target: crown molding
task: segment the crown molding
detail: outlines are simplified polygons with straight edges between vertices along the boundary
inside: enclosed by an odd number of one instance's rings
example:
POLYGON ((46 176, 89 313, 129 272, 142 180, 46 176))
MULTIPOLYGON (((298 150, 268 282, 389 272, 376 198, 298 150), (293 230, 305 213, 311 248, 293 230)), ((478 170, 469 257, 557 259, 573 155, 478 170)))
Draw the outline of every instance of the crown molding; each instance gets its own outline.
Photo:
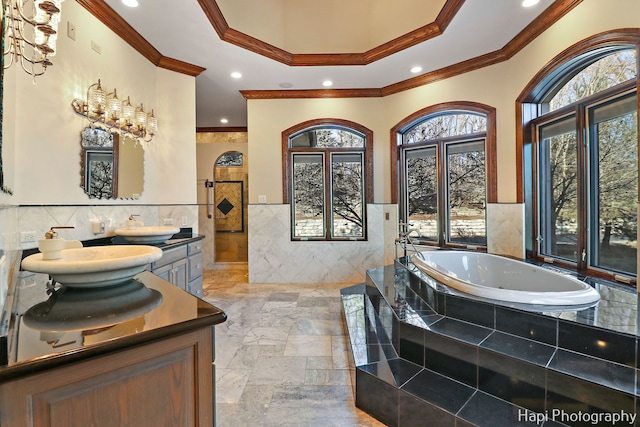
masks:
MULTIPOLYGON (((511 58, 566 14, 582 2, 582 0, 557 0, 501 49, 446 67, 380 88, 345 89, 291 90, 249 90, 240 92, 247 99, 327 98, 374 97, 381 97, 404 91, 502 62, 511 58)), ((231 28, 226 21, 215 0, 198 0, 205 14, 222 40, 244 48, 290 66, 314 66, 365 65, 380 59, 441 34, 465 2, 463 0, 447 0, 443 8, 434 22, 363 53, 333 54, 293 54, 231 28)), ((201 67, 164 56, 102 0, 75 0, 156 66, 192 76, 197 76, 206 69, 201 67)))
POLYGON ((241 90, 240 93, 247 99, 285 99, 318 98, 363 98, 382 97, 383 93, 381 89, 368 89, 320 89, 298 90, 241 90))
POLYGON ((102 0, 75 0, 95 17, 120 37, 144 57, 156 66, 187 75, 196 76, 205 70, 205 68, 164 56, 154 47, 107 4, 102 0))
POLYGON ((381 88, 384 96, 400 92, 479 69, 505 61, 511 58, 584 0, 557 0, 543 12, 501 49, 446 67, 381 88))
POLYGON ((202 67, 175 59, 163 56, 155 65, 161 68, 163 68, 183 74, 195 77, 202 73, 207 68, 202 67))
POLYGON ((295 54, 260 40, 230 27, 215 0, 198 0, 198 2, 217 33, 222 40, 274 60, 290 66, 341 66, 366 65, 440 35, 449 24, 466 0, 447 0, 435 20, 435 21, 381 45, 361 53, 295 54))
POLYGON ((241 91, 245 99, 284 99, 291 98, 382 97, 394 94, 449 78, 502 62, 511 58, 584 0, 557 0, 501 49, 455 64, 380 88, 317 90, 263 90, 241 91))

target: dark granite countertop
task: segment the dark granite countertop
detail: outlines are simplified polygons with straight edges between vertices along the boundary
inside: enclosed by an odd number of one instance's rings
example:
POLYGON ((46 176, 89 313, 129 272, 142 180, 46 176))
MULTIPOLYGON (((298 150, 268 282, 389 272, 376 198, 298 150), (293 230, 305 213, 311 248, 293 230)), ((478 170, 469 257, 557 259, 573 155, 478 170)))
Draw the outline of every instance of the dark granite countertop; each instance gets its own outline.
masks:
POLYGON ((14 379, 43 370, 116 351, 157 339, 224 322, 226 318, 224 311, 188 293, 147 271, 141 273, 128 282, 109 288, 73 289, 58 285, 52 289, 47 275, 20 271, 15 278, 13 290, 8 298, 12 298, 7 339, 7 360, 0 364, 0 382, 14 379))
MULTIPOLYGON (((191 228, 184 228, 178 233, 174 234, 170 239, 162 243, 149 244, 155 246, 165 250, 204 239, 205 235, 192 234, 191 228)), ((117 245, 131 245, 132 243, 125 240, 123 236, 113 236, 100 238, 82 241, 83 246, 94 246, 117 245)))
MULTIPOLYGON (((180 232, 175 234, 168 240, 162 243, 146 244, 145 245, 155 246, 163 250, 167 250, 172 248, 202 240, 206 237, 204 235, 192 234, 191 228, 180 229, 180 232)), ((121 236, 111 236, 81 241, 84 247, 96 246, 119 245, 131 245, 132 243, 127 241, 121 236)), ((40 252, 37 247, 23 250, 22 259, 32 254, 40 252)))

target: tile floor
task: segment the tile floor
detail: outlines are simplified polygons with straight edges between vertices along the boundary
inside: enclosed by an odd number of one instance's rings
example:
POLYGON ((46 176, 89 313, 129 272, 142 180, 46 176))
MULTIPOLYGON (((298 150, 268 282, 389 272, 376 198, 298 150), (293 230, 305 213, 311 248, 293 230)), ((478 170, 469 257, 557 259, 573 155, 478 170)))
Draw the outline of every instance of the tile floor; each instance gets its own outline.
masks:
POLYGON ((246 264, 229 264, 225 269, 204 271, 204 299, 225 311, 229 317, 226 322, 216 327, 216 415, 218 427, 271 426, 285 427, 289 426, 314 427, 345 426, 375 427, 384 425, 355 407, 347 358, 347 343, 340 312, 340 289, 349 285, 342 284, 249 284, 246 264))

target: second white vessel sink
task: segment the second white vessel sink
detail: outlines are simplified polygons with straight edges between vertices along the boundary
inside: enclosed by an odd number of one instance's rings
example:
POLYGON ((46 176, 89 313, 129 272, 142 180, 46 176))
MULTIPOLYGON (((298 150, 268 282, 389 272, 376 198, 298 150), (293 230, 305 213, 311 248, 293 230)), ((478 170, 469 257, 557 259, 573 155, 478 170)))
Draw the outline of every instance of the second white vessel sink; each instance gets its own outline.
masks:
POLYGON ((42 253, 37 253, 22 259, 22 269, 29 271, 48 274, 57 282, 70 287, 100 287, 117 285, 131 279, 137 274, 145 270, 147 265, 161 258, 163 253, 161 249, 153 246, 143 245, 115 245, 111 246, 101 246, 66 249, 62 250, 60 259, 45 260, 42 253))
POLYGON ((123 228, 117 229, 114 231, 116 235, 122 236, 127 242, 142 244, 151 244, 162 243, 168 240, 175 234, 179 232, 180 228, 169 226, 140 226, 142 227, 123 228))

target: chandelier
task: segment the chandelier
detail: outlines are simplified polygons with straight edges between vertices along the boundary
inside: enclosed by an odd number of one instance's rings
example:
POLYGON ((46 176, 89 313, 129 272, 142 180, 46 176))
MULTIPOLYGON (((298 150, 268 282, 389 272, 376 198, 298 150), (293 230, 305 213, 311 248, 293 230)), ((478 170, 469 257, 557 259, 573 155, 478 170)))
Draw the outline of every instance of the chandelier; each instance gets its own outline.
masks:
POLYGON ((52 65, 49 58, 56 54, 56 44, 62 0, 2 0, 3 11, 4 63, 4 68, 8 68, 15 62, 19 62, 24 70, 26 72, 34 77, 44 74, 48 66, 52 65))
POLYGON ((75 112, 87 118, 93 127, 97 124, 113 133, 132 137, 137 140, 149 142, 158 131, 158 123, 153 110, 149 113, 144 112, 143 103, 138 106, 132 105, 129 97, 123 100, 119 99, 115 88, 109 93, 102 88, 100 80, 88 87, 86 100, 75 99, 71 102, 75 112))

